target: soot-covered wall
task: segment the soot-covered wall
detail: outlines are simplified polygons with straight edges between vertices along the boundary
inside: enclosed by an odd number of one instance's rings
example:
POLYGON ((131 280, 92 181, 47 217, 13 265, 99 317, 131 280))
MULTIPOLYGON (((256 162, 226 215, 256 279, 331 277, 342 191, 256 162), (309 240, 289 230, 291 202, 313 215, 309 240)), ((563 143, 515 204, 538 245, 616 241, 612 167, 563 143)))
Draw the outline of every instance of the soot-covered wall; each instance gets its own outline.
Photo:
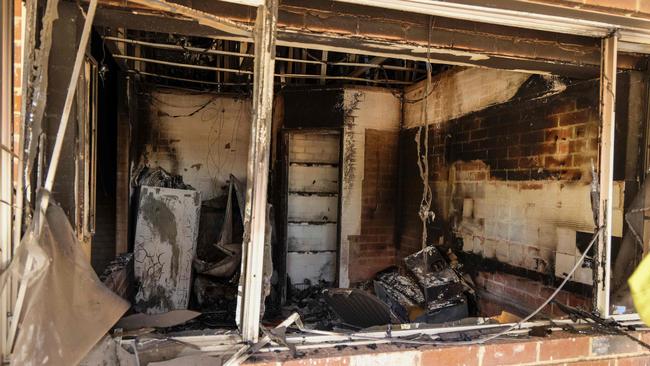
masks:
POLYGON ((137 161, 152 167, 159 166, 173 174, 182 175, 185 182, 200 191, 202 200, 210 199, 223 194, 228 178, 232 173, 240 182, 246 182, 246 172, 250 134, 250 120, 251 102, 248 98, 206 93, 190 93, 178 90, 157 88, 140 92, 139 101, 140 112, 138 140, 136 148, 137 161))
POLYGON ((358 86, 347 86, 338 88, 316 88, 293 90, 284 90, 276 100, 274 123, 274 129, 334 129, 342 132, 339 226, 338 280, 340 288, 372 278, 376 272, 395 264, 396 252, 395 228, 398 204, 397 199, 397 172, 399 132, 401 117, 401 104, 398 92, 383 88, 358 86))
MULTIPOLYGON (((564 268, 573 266, 576 256, 580 254, 576 248, 576 232, 594 232, 594 222, 590 199, 592 162, 598 166, 599 81, 595 80, 569 81, 551 77, 496 70, 455 68, 434 77, 427 102, 429 126, 430 176, 429 182, 433 191, 433 210, 437 216, 430 228, 430 241, 462 244, 462 250, 514 266, 544 273, 554 272, 561 276, 564 268)), ((421 223, 418 215, 422 186, 416 163, 417 149, 415 141, 416 132, 423 123, 424 82, 406 90, 400 164, 402 182, 403 210, 400 237, 400 255, 407 255, 420 247, 421 223)), ((627 110, 626 102, 617 104, 617 143, 615 180, 623 180, 622 164, 625 160, 625 141, 627 110)), ((623 195, 623 184, 617 182, 614 188, 614 235, 621 236, 623 195)), ((618 78, 619 101, 624 100, 630 86, 628 75, 622 73, 618 78)), ((577 282, 591 283, 591 269, 583 268, 577 272, 577 282)))

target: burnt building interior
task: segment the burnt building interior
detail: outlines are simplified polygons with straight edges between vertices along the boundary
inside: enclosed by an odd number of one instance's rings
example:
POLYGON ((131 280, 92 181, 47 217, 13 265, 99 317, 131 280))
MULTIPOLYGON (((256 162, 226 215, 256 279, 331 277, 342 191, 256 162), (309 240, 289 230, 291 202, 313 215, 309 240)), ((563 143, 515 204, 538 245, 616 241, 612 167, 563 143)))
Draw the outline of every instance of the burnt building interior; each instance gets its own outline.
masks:
MULTIPOLYGON (((346 36, 329 48, 285 32, 274 49, 271 126, 266 131, 268 172, 248 163, 257 146, 254 118, 256 51, 252 41, 173 15, 172 8, 148 12, 146 2, 100 1, 86 49, 51 197, 65 214, 90 264, 103 283, 131 304, 113 330, 125 338, 149 334, 222 335, 238 330, 243 273, 246 269, 251 174, 258 175, 268 191, 264 213, 260 311, 261 326, 275 327, 296 311, 304 328, 330 332, 347 332, 417 323, 429 326, 511 324, 538 310, 534 319, 550 319, 597 311, 599 218, 599 191, 605 187, 612 191, 609 314, 636 313, 626 281, 648 249, 644 176, 648 169, 648 72, 645 54, 618 52, 614 86, 616 92, 611 184, 599 181, 603 148, 601 76, 601 38, 521 29, 330 1, 318 1, 302 14, 303 3, 281 0, 277 26, 283 29, 308 29, 316 40, 316 30, 344 34, 348 26, 360 33, 403 32, 420 43, 406 50, 383 55, 367 43, 357 46, 346 36), (525 58, 439 51, 441 41, 460 46, 481 34, 505 53, 512 51, 498 42, 534 48, 525 58), (159 327, 137 319, 138 314, 153 315, 188 309, 187 318, 159 327), (557 61, 579 53, 576 59, 557 61)), ((27 105, 27 113, 42 117, 42 124, 30 126, 32 139, 25 142, 26 202, 37 202, 57 135, 60 116, 89 3, 50 0, 33 2, 35 49, 52 47, 40 75, 47 74, 47 83, 29 91, 34 100, 47 93, 44 108, 27 105)), ((202 10, 254 24, 255 8, 243 4, 192 2, 202 10)), ((26 203, 23 227, 28 228, 39 214, 26 203)), ((140 344, 140 362, 157 359, 140 344)))

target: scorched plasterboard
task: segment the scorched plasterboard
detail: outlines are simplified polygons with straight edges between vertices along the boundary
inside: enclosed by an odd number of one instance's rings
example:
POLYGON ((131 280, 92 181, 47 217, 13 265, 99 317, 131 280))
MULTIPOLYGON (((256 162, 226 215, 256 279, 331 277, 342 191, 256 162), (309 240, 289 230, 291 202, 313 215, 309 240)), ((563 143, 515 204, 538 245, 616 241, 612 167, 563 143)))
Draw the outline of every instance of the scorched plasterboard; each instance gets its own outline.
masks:
POLYGON ((198 191, 142 186, 138 210, 134 248, 135 259, 134 263, 136 279, 140 282, 140 288, 136 296, 136 310, 152 314, 187 308, 190 294, 192 262, 195 255, 200 215, 200 195, 198 191))

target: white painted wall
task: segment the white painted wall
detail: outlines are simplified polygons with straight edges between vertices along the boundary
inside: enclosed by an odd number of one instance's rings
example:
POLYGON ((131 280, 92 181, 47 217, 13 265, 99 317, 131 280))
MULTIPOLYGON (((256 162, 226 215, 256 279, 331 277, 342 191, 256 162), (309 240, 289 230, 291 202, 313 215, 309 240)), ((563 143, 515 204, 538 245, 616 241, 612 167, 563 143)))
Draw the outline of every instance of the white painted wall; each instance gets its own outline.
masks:
POLYGON ((361 230, 362 187, 363 183, 364 165, 365 130, 370 129, 389 131, 399 131, 401 118, 401 103, 398 97, 389 90, 377 88, 349 87, 344 90, 344 108, 346 115, 344 123, 342 181, 340 234, 339 287, 349 287, 349 277, 348 272, 350 243, 348 238, 352 235, 359 235, 361 230))
MULTIPOLYGON (((461 175, 466 173, 455 169, 463 164, 459 162, 451 169, 448 182, 438 182, 432 186, 436 201, 448 202, 439 213, 442 217, 458 217, 454 227, 456 234, 463 238, 464 251, 471 252, 517 266, 545 273, 551 264, 556 263, 556 273, 561 277, 562 272, 569 272, 565 265, 557 269, 557 261, 562 257, 562 265, 571 262, 571 268, 579 254, 575 249, 575 232, 593 232, 595 226, 591 209, 590 195, 591 184, 583 182, 539 181, 527 181, 511 182, 496 180, 471 181, 461 175)), ((613 235, 618 236, 622 234, 624 188, 622 182, 615 182, 613 208, 613 235)), ((590 283, 589 271, 581 271, 578 281, 590 283)))
POLYGON ((246 182, 246 168, 250 138, 250 117, 251 103, 250 99, 242 99, 205 93, 191 94, 187 92, 168 89, 158 89, 152 92, 149 106, 151 127, 145 157, 150 166, 160 166, 172 173, 183 175, 184 181, 201 192, 201 199, 206 200, 225 193, 222 189, 231 173, 242 182, 246 182), (202 109, 192 115, 196 111, 205 105, 202 109))
MULTIPOLYGON (((523 83, 529 78, 531 74, 503 70, 476 68, 456 68, 434 76, 429 91, 427 112, 430 125, 460 117, 469 113, 483 109, 489 106, 505 102, 512 98, 523 83)), ((422 103, 404 103, 404 128, 413 128, 423 124, 422 114, 423 110, 422 103)), ((405 89, 405 100, 420 100, 424 98, 426 84, 426 80, 405 89)))

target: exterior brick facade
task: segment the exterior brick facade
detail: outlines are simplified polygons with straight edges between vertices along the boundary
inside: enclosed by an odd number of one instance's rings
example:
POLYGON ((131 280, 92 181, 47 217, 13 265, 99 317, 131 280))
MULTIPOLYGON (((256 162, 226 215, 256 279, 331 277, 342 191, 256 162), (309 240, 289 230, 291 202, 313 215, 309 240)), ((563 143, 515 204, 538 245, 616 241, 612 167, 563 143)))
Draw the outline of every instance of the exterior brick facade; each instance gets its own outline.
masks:
MULTIPOLYGON (((422 366, 435 365, 458 366, 534 365, 601 365, 605 366, 640 365, 650 365, 650 352, 630 338, 620 335, 582 335, 578 336, 562 332, 554 332, 550 337, 533 337, 517 340, 513 339, 474 345, 424 346, 411 346, 403 344, 368 346, 358 346, 331 348, 322 348, 309 352, 299 358, 293 358, 288 352, 274 353, 270 352, 248 360, 247 364, 259 366, 344 365, 401 365, 422 366)), ((650 332, 638 332, 630 335, 645 342, 650 341, 650 332)))

